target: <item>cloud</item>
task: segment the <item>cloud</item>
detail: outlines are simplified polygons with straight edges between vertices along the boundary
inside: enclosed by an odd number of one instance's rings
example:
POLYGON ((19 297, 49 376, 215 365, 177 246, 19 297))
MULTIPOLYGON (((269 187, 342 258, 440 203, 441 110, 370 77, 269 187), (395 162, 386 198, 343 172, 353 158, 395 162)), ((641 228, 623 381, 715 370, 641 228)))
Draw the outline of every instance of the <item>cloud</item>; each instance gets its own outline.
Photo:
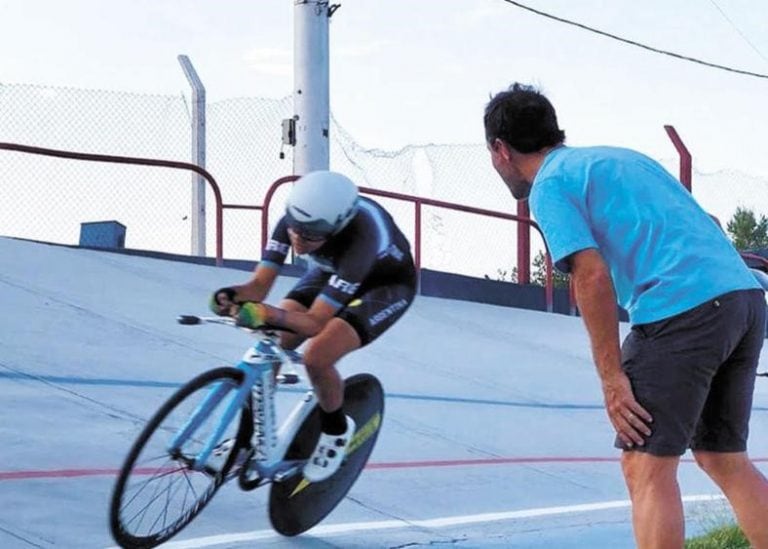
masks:
POLYGON ((283 76, 293 74, 293 55, 292 51, 272 48, 255 48, 244 53, 243 59, 249 68, 253 69, 257 72, 265 74, 283 76))
POLYGON ((380 53, 389 50, 393 43, 390 41, 381 40, 367 43, 357 43, 353 46, 349 45, 333 48, 333 55, 337 56, 341 56, 349 58, 356 57, 366 57, 380 53))
POLYGON ((488 4, 486 5, 480 5, 472 9, 467 9, 453 14, 452 21, 455 25, 463 27, 471 27, 484 24, 490 21, 497 21, 500 17, 509 15, 509 5, 488 4))

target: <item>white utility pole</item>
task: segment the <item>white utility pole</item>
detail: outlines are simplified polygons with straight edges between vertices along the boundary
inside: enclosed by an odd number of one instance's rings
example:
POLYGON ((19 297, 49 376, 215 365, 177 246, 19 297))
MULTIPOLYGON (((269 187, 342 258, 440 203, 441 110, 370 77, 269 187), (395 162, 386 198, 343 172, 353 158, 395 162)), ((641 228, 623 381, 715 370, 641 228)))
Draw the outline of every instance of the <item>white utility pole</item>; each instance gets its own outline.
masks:
POLYGON ((294 157, 294 174, 301 175, 314 170, 327 170, 329 166, 329 133, 330 119, 329 96, 329 19, 338 6, 329 7, 329 2, 321 0, 294 0, 294 118, 284 123, 284 140, 295 146, 294 157))

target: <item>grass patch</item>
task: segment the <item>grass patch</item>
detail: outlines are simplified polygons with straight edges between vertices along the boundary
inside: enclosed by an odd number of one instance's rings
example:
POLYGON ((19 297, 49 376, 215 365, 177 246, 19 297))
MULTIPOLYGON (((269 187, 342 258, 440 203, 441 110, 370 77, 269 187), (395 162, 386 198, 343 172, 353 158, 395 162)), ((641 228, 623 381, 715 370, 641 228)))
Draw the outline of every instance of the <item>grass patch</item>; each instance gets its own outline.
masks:
POLYGON ((734 525, 720 526, 704 535, 686 540, 685 545, 685 549, 749 549, 750 545, 746 538, 738 526, 734 525))

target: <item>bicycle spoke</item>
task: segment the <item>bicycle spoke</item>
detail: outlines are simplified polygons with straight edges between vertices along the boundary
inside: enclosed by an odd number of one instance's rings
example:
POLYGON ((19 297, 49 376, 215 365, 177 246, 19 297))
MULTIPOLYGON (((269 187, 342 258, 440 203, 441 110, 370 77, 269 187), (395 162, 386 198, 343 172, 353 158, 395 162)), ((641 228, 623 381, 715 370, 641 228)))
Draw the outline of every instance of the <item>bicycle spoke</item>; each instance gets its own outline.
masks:
POLYGON ((152 483, 153 481, 168 475, 165 473, 161 475, 154 475, 140 483, 137 483, 129 488, 130 491, 135 491, 129 500, 123 504, 122 508, 124 509, 131 505, 135 499, 141 495, 144 489, 152 483))
MULTIPOLYGON (((140 517, 139 521, 135 529, 137 532, 140 531, 141 524, 145 516, 147 511, 150 509, 162 492, 164 492, 169 488, 162 488, 162 486, 156 486, 154 492, 145 505, 137 511, 136 511, 134 515, 134 520, 136 517, 140 517)), ((133 518, 127 522, 127 524, 131 524, 133 522, 133 518)), ((171 483, 173 482, 171 479, 171 483)))
POLYGON ((113 498, 110 517, 113 535, 120 545, 137 546, 154 546, 165 541, 182 528, 201 511, 225 480, 234 460, 233 452, 238 449, 237 439, 241 424, 240 411, 226 427, 219 440, 211 440, 225 409, 234 402, 237 391, 231 391, 227 398, 210 401, 211 388, 225 383, 236 389, 241 382, 242 374, 233 368, 223 368, 202 374, 176 392, 149 422, 134 445, 119 478, 113 498), (218 450, 199 468, 195 465, 199 455, 211 443, 218 450), (169 450, 170 441, 175 440, 186 427, 194 414, 194 432, 184 433, 178 447, 169 450), (233 440, 231 446, 221 446, 224 440, 233 440))

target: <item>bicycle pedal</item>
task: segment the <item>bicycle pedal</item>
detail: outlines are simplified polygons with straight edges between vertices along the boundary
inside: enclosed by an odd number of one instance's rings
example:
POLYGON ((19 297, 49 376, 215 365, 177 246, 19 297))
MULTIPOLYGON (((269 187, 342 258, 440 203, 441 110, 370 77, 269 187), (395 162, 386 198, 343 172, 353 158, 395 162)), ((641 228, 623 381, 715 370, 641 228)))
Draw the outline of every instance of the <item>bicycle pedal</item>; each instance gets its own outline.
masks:
POLYGON ((273 481, 277 483, 283 482, 297 475, 302 469, 302 465, 297 465, 280 472, 276 473, 273 477, 273 481))
POLYGON ((279 374, 277 377, 277 382, 280 384, 286 384, 288 385, 297 384, 301 381, 297 374, 288 373, 286 374, 279 374))

